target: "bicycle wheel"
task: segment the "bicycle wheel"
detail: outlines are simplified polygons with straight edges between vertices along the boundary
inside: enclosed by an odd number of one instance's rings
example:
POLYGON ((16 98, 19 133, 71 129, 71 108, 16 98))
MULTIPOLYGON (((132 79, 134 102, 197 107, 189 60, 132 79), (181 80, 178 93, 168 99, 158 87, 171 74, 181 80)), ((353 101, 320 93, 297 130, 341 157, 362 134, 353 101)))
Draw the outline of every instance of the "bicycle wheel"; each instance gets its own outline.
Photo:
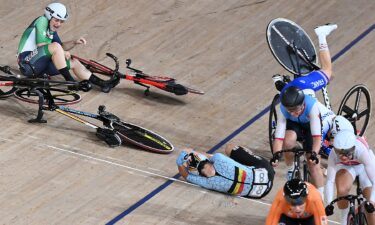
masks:
POLYGON ((271 151, 272 155, 273 153, 273 142, 276 129, 277 121, 277 115, 276 106, 279 102, 279 94, 276 94, 274 97, 270 106, 269 121, 269 133, 268 131, 269 137, 269 143, 271 151))
POLYGON ((12 96, 13 94, 17 89, 16 87, 10 86, 1 86, 0 84, 0 98, 6 98, 12 96))
POLYGON ((349 120, 352 124, 354 129, 359 136, 363 136, 366 130, 371 114, 371 98, 370 93, 367 87, 363 84, 359 84, 352 87, 345 95, 341 103, 337 114, 343 116, 349 120), (363 97, 364 94, 364 99, 363 97))
MULTIPOLYGON (((55 104, 58 105, 69 105, 77 103, 81 101, 81 96, 77 93, 68 90, 55 88, 49 88, 50 91, 55 104)), ((24 89, 18 89, 14 94, 15 97, 20 100, 26 102, 35 104, 39 104, 38 102, 39 98, 37 94, 32 92, 31 93, 29 89, 26 88, 22 88, 24 89)), ((39 89, 42 93, 44 95, 47 93, 45 89, 39 89)), ((48 99, 44 99, 44 105, 48 105, 48 99)))
POLYGON ((115 122, 112 124, 115 130, 119 132, 120 136, 126 141, 152 152, 163 153, 165 154, 173 152, 174 146, 166 139, 160 135, 156 133, 139 126, 121 121, 119 122, 115 122))
POLYGON ((312 41, 305 31, 297 24, 292 21, 282 18, 278 18, 273 20, 268 24, 266 33, 268 45, 272 53, 281 66, 290 72, 296 75, 299 74, 303 75, 309 73, 315 69, 310 63, 310 62, 316 66, 317 62, 316 51, 312 41))
POLYGON ((361 212, 359 208, 358 212, 359 211, 357 215, 356 216, 357 224, 364 225, 368 225, 368 222, 364 212, 361 212))
MULTIPOLYGON (((11 96, 17 89, 15 86, 14 88, 12 84, 11 86, 6 85, 10 83, 10 81, 7 81, 6 76, 4 76, 4 82, 0 84, 0 98, 6 98, 11 96)), ((0 70, 5 73, 10 75, 14 75, 9 66, 0 66, 0 70)))

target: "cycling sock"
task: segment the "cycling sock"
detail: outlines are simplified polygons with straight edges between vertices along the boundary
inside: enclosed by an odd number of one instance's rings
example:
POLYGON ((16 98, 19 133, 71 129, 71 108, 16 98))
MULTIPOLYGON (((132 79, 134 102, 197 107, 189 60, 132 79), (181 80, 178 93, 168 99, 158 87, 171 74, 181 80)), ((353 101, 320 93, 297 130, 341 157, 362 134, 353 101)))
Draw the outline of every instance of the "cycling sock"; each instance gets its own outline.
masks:
POLYGON ((347 218, 349 210, 349 207, 345 208, 347 209, 337 209, 340 211, 341 219, 341 223, 339 224, 347 224, 347 218))
POLYGON ((324 186, 317 188, 322 198, 323 202, 324 202, 324 186))
POLYGON ((68 67, 64 67, 64 68, 58 70, 62 76, 63 76, 66 81, 75 81, 73 77, 71 75, 69 71, 68 67))
POLYGON ((287 166, 286 180, 287 179, 289 182, 291 180, 293 175, 294 169, 294 165, 290 166, 287 166))
POLYGON ((329 50, 326 38, 326 35, 320 35, 318 36, 319 42, 319 51, 327 51, 329 50))

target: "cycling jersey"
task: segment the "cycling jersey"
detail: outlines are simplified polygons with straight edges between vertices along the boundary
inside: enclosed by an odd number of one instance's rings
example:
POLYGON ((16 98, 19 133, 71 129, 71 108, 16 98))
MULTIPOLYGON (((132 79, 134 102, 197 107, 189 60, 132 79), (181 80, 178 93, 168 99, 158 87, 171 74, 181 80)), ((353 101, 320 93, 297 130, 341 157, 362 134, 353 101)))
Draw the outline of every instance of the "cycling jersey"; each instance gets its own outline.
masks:
POLYGON ((315 225, 327 225, 328 223, 320 193, 318 191, 312 184, 306 182, 308 189, 308 194, 305 203, 305 209, 303 213, 298 215, 294 213, 291 209, 292 206, 285 200, 283 192, 283 188, 280 189, 275 197, 267 217, 265 225, 278 225, 282 215, 284 215, 290 218, 299 219, 307 219, 312 216, 314 217, 315 225))
MULTIPOLYGON (((54 65, 51 58, 52 54, 50 53, 48 48, 48 44, 56 42, 62 45, 62 42, 58 36, 57 32, 50 31, 49 27, 49 23, 48 19, 44 16, 40 16, 34 20, 24 32, 21 38, 18 48, 18 63, 21 71, 23 75, 28 76, 36 75, 37 76, 42 74, 55 75, 59 74, 59 72, 54 65), (38 47, 38 44, 42 44, 45 43, 45 45, 38 47)), ((70 60, 66 60, 67 66, 69 70, 70 67, 70 60)))
MULTIPOLYGON (((345 169, 352 175, 354 180, 356 176, 359 176, 361 187, 364 188, 369 186, 373 186, 375 181, 375 157, 373 151, 369 147, 367 143, 363 137, 357 137, 355 144, 355 148, 352 159, 346 162, 341 162, 339 158, 335 152, 331 150, 328 160, 327 176, 327 180, 325 190, 326 198, 328 203, 333 200, 335 178, 338 170, 345 169)), ((370 200, 375 202, 375 190, 372 188, 370 200)))
MULTIPOLYGON (((328 76, 321 70, 317 70, 310 73, 304 76, 301 76, 286 84, 282 91, 290 86, 294 86, 298 87, 307 95, 315 99, 315 92, 321 89, 326 86, 329 82, 328 76)), ((318 135, 318 131, 322 136, 322 144, 328 133, 332 128, 333 119, 336 115, 324 105, 316 100, 316 104, 320 115, 321 126, 311 126, 312 135, 318 135)), ((309 109, 304 110, 304 115, 297 118, 291 119, 291 120, 296 122, 307 123, 309 122, 309 109)), ((279 137, 279 139, 283 139, 285 135, 285 129, 281 129, 281 131, 276 129, 275 137, 279 137)), ((282 120, 276 122, 279 128, 279 122, 283 123, 287 121, 282 120)), ((289 114, 285 109, 281 109, 283 113, 289 114)), ((312 124, 317 125, 315 122, 312 124)), ((280 107, 283 108, 283 106, 280 107)))
POLYGON ((53 42, 58 42, 59 44, 63 44, 62 43, 59 37, 56 32, 50 31, 49 27, 49 23, 48 19, 44 16, 40 16, 34 20, 24 32, 21 38, 18 49, 18 54, 25 52, 31 52, 37 49, 37 45, 40 44, 44 43, 49 44, 53 42))
POLYGON ((287 119, 299 123, 309 123, 311 131, 312 136, 321 136, 322 131, 321 124, 321 119, 320 108, 324 105, 320 105, 317 100, 310 96, 305 95, 304 105, 304 109, 301 115, 297 117, 292 116, 286 109, 283 105, 280 105, 281 116, 278 117, 276 130, 275 133, 275 139, 279 139, 284 140, 285 134, 287 119))
POLYGON ((269 172, 267 168, 259 168, 252 166, 245 166, 226 156, 220 153, 215 153, 209 160, 212 162, 216 172, 216 175, 211 177, 205 177, 189 173, 189 175, 185 178, 190 182, 196 184, 205 188, 209 189, 234 195, 237 195, 252 198, 260 198, 266 195, 270 190, 272 186, 273 173, 271 179, 269 176, 269 172))
POLYGON ((290 86, 294 86, 298 87, 302 90, 309 89, 313 90, 315 92, 321 89, 327 85, 329 81, 328 77, 323 71, 319 70, 310 73, 304 76, 301 76, 288 83, 283 89, 282 91, 289 87, 290 86))

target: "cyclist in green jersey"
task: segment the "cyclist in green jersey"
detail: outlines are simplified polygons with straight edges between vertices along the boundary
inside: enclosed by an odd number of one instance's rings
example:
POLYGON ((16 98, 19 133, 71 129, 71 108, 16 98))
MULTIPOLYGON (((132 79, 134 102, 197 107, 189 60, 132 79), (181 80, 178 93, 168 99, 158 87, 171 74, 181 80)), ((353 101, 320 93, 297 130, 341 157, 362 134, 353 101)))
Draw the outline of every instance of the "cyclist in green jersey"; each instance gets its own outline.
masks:
POLYGON ((88 86, 91 86, 91 83, 100 87, 103 92, 107 92, 119 83, 119 78, 117 77, 113 80, 105 81, 96 76, 89 71, 77 60, 71 58, 69 51, 77 45, 86 44, 86 40, 82 37, 74 41, 62 42, 57 32, 68 18, 67 8, 62 3, 50 3, 45 9, 44 15, 35 19, 24 32, 21 38, 18 48, 18 64, 23 75, 28 76, 39 76, 45 74, 51 75, 51 76, 60 74, 68 81, 74 81, 74 79, 71 75, 69 70, 72 70, 79 80, 85 81, 88 86))

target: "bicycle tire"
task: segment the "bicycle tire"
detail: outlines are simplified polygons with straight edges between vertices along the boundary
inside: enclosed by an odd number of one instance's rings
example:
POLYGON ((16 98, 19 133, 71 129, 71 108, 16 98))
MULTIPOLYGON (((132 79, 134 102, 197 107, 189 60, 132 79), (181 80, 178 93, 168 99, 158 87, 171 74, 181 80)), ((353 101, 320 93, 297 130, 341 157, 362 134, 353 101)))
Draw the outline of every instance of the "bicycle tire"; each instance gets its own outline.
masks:
POLYGON ((166 154, 173 152, 174 146, 166 139, 160 135, 154 132, 139 126, 127 122, 119 121, 112 124, 113 127, 125 141, 127 141, 148 151, 159 153, 166 154))
MULTIPOLYGON (((70 105, 75 104, 81 101, 81 97, 78 93, 63 89, 53 88, 48 89, 52 95, 55 104, 58 105, 70 105)), ((38 99, 39 101, 39 98, 36 94, 31 92, 28 88, 23 88, 15 91, 14 96, 18 99, 22 101, 34 104, 39 104, 38 99)), ((38 89, 45 95, 46 94, 46 90, 42 89, 38 89)), ((44 105, 48 105, 48 99, 44 99, 44 105)))
MULTIPOLYGON (((12 86, 0 86, 0 98, 6 98, 12 96, 13 94, 17 89, 16 87, 12 86)), ((14 76, 14 74, 9 66, 0 66, 0 70, 5 73, 14 76)))
POLYGON ((368 89, 365 85, 361 84, 357 84, 350 89, 345 95, 341 103, 337 114, 345 117, 352 123, 353 127, 359 136, 363 136, 367 128, 369 120, 371 116, 371 97, 370 93, 368 89), (361 104, 361 100, 362 92, 365 96, 365 105, 361 104), (363 124, 358 124, 358 121, 364 116, 363 124), (351 99, 351 96, 356 94, 355 99, 351 99), (350 105, 355 105, 352 107, 348 106, 350 105), (363 105, 365 108, 362 109, 363 105))
POLYGON ((14 93, 17 89, 16 87, 10 86, 1 86, 0 89, 0 99, 3 98, 7 98, 13 95, 14 93))
POLYGON ((266 32, 266 37, 268 45, 272 53, 281 66, 285 68, 288 71, 295 75, 299 74, 303 75, 311 72, 316 68, 314 68, 303 60, 300 56, 296 57, 296 55, 294 51, 290 45, 292 43, 303 50, 300 52, 303 52, 315 66, 317 63, 316 50, 314 45, 311 39, 303 29, 303 28, 294 22, 290 20, 282 18, 278 18, 273 20, 268 24, 266 32))
POLYGON ((276 94, 273 99, 270 106, 269 120, 268 127, 269 143, 271 152, 273 155, 273 144, 274 138, 277 122, 277 115, 276 106, 279 102, 279 94, 276 94))
POLYGON ((361 210, 359 208, 358 213, 356 216, 357 220, 357 224, 364 225, 368 225, 368 222, 366 216, 363 212, 359 211, 361 210))

